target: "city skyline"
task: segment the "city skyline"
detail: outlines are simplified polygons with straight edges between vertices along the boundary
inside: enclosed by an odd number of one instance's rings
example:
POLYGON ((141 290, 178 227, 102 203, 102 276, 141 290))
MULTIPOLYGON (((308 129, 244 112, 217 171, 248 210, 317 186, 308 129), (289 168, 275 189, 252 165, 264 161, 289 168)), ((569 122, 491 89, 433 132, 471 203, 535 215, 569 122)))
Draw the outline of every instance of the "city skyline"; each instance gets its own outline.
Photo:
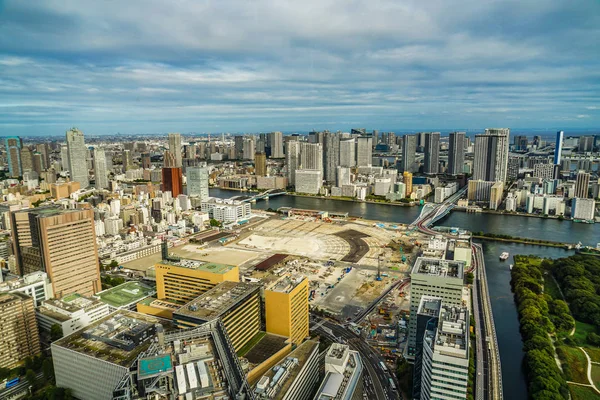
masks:
POLYGON ((599 36, 596 27, 600 4, 586 0, 574 8, 566 1, 489 4, 465 3, 463 8, 439 2, 424 5, 383 2, 376 8, 362 3, 349 8, 340 3, 319 3, 310 7, 262 2, 225 6, 217 3, 169 5, 154 4, 101 6, 83 3, 34 5, 7 1, 0 16, 0 59, 4 82, 0 90, 4 105, 0 114, 0 127, 9 134, 25 136, 59 134, 74 125, 91 134, 174 132, 307 131, 311 129, 349 129, 354 126, 367 126, 382 130, 419 129, 438 126, 459 130, 488 126, 559 129, 600 127, 600 104, 597 72, 600 59, 595 49, 599 36))

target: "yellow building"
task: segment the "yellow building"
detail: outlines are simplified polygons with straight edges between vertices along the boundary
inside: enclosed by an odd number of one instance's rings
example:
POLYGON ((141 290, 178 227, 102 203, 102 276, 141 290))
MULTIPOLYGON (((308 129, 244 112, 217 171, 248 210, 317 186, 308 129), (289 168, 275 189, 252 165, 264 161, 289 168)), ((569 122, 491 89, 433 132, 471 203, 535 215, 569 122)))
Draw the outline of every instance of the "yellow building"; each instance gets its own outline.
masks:
POLYGON ((157 299, 179 304, 184 304, 190 301, 224 281, 239 282, 239 268, 236 266, 206 262, 194 260, 183 259, 176 262, 163 260, 155 265, 155 269, 157 289, 157 299))
POLYGON ((403 181, 405 185, 406 189, 406 197, 410 197, 411 194, 413 190, 412 183, 412 179, 413 175, 412 173, 408 171, 404 171, 403 174, 403 181))
POLYGON ((301 277, 296 278, 288 276, 284 276, 264 289, 265 303, 266 331, 275 334, 289 337, 292 343, 297 345, 303 342, 303 340, 309 336, 309 314, 308 291, 308 279, 301 277))
POLYGON ((224 282, 194 299, 173 313, 173 319, 178 328, 184 329, 198 326, 215 319, 220 318, 236 352, 249 342, 261 329, 261 308, 260 285, 246 282, 224 282))

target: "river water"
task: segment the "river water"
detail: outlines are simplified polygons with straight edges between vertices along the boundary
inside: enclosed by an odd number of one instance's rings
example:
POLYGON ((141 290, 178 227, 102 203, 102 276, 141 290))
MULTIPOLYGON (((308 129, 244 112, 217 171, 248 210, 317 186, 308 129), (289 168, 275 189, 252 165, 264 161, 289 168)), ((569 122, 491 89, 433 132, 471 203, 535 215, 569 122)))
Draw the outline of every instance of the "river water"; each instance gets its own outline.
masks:
MULTIPOLYGON (((564 249, 511 243, 482 241, 489 288, 497 335, 502 367, 504 397, 513 400, 527 400, 526 383, 522 364, 524 356, 519 328, 517 312, 510 286, 510 261, 499 261, 499 255, 505 250, 512 256, 518 254, 537 255, 549 258, 565 257, 575 253, 564 249)), ((507 216, 481 213, 469 214, 462 212, 454 212, 437 223, 441 225, 464 228, 470 231, 481 231, 537 239, 542 239, 572 243, 581 242, 586 245, 596 245, 600 240, 600 224, 582 224, 566 221, 518 216, 507 216)), ((255 203, 251 207, 261 209, 287 207, 343 212, 369 219, 387 222, 410 223, 416 219, 420 212, 420 207, 406 207, 315 198, 283 195, 255 203)), ((211 189, 210 194, 215 197, 227 198, 241 194, 236 191, 211 189)))

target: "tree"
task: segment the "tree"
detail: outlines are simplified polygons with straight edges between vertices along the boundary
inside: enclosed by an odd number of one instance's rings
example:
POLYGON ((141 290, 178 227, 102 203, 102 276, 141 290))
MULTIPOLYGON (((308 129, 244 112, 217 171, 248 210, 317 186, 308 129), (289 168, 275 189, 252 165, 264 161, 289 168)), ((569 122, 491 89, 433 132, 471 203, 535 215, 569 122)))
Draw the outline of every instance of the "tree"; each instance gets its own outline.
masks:
POLYGON ((35 388, 36 386, 36 375, 34 371, 30 369, 29 368, 26 372, 25 377, 26 381, 30 384, 29 385, 35 388))
POLYGON ((118 267, 119 265, 119 264, 116 260, 112 260, 110 264, 109 265, 110 268, 113 269, 118 267))
POLYGON ((50 331, 50 336, 52 341, 55 341, 61 338, 62 338, 63 334, 62 327, 57 323, 56 323, 52 325, 50 331))
POLYGON ((223 224, 219 221, 213 218, 208 222, 210 222, 210 226, 215 227, 221 227, 222 225, 223 224))
POLYGON ((42 366, 43 376, 44 374, 44 379, 49 382, 53 382, 54 380, 54 374, 53 363, 51 358, 46 358, 43 362, 42 366))
POLYGON ((474 280, 474 274, 471 272, 469 272, 465 274, 466 279, 466 283, 469 284, 473 284, 474 280))

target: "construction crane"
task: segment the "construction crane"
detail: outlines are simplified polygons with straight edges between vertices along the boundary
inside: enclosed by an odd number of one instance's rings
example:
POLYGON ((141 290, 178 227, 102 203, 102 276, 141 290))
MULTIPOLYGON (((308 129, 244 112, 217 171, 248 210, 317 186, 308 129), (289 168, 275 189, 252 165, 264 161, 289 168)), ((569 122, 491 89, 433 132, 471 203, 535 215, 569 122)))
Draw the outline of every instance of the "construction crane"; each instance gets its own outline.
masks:
POLYGON ((380 281, 382 280, 381 273, 381 265, 384 260, 383 259, 383 253, 380 253, 378 257, 378 265, 376 281, 380 281))

